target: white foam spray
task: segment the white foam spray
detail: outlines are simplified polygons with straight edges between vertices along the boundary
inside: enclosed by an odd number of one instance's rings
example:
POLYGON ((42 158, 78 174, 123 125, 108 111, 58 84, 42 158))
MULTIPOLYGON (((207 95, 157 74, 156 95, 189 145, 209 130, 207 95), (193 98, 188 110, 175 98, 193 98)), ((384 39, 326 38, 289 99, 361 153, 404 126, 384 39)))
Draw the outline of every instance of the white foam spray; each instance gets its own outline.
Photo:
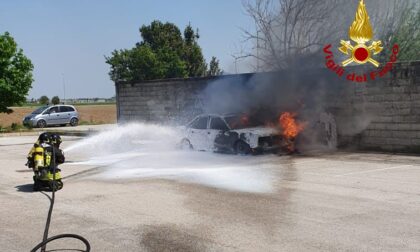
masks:
POLYGON ((180 130, 178 129, 151 124, 132 123, 105 130, 96 135, 87 138, 63 150, 67 153, 74 151, 90 153, 96 155, 120 153, 142 149, 146 151, 152 148, 164 150, 169 149, 173 149, 179 141, 180 134, 180 130))
POLYGON ((69 165, 78 165, 82 164, 104 166, 100 173, 92 176, 93 178, 102 180, 125 179, 132 180, 137 179, 160 178, 198 184, 230 190, 261 193, 267 193, 272 191, 272 178, 270 165, 260 161, 261 157, 226 155, 203 152, 179 150, 177 145, 182 138, 182 130, 167 126, 139 123, 117 126, 116 128, 104 131, 94 136, 84 139, 65 149, 66 155, 71 158, 71 154, 84 156, 85 160, 69 165))

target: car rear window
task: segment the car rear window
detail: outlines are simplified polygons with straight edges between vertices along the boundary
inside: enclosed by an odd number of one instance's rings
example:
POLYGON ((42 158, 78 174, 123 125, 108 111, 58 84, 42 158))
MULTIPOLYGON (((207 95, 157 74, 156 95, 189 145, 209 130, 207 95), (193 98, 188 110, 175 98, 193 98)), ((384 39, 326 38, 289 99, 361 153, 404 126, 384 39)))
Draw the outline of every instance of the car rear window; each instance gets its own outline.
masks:
POLYGON ((61 112, 71 112, 75 111, 74 108, 67 106, 61 106, 60 109, 61 112))

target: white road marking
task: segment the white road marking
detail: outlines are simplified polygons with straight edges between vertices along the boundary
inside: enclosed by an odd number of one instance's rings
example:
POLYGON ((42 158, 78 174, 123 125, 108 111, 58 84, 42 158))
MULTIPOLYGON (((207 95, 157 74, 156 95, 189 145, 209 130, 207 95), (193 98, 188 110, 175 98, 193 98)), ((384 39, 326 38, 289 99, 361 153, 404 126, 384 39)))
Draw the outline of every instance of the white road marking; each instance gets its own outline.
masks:
POLYGON ((339 177, 351 175, 358 174, 362 174, 375 172, 379 171, 390 170, 403 168, 412 166, 414 165, 398 165, 400 166, 396 166, 385 168, 369 170, 365 171, 353 172, 337 175, 334 177, 339 177))

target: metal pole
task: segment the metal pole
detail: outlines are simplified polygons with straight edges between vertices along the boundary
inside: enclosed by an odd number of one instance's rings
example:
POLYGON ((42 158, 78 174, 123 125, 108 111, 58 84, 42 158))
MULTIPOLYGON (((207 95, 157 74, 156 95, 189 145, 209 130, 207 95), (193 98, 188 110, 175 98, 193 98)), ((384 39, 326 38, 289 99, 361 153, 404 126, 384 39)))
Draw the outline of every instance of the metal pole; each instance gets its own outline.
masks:
POLYGON ((62 77, 63 87, 63 91, 64 95, 63 99, 63 103, 66 104, 66 95, 65 82, 64 73, 62 73, 62 77))

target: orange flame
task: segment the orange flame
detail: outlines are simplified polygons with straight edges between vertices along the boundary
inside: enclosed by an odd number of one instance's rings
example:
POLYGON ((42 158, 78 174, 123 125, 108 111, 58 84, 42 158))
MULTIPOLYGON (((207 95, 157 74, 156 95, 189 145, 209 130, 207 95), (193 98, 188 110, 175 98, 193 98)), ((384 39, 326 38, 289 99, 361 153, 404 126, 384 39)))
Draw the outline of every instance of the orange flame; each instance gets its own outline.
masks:
POLYGON ((249 116, 247 115, 242 115, 240 119, 241 123, 246 126, 249 125, 249 116))
POLYGON ((304 128, 304 124, 296 122, 295 118, 296 114, 288 112, 283 112, 279 118, 279 122, 283 130, 283 135, 288 139, 292 139, 296 137, 304 128))

